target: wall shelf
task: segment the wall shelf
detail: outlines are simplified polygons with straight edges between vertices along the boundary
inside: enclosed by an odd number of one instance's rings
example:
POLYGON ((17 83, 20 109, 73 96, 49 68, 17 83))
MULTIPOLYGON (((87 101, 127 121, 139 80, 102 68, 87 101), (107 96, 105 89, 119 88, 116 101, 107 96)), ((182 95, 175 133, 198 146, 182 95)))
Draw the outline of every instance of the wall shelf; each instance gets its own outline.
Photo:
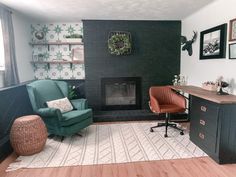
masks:
POLYGON ((65 42, 61 41, 63 42, 30 42, 29 44, 33 46, 38 45, 47 45, 48 47, 48 50, 50 50, 50 47, 48 46, 52 45, 69 45, 69 50, 71 50, 71 45, 84 45, 83 42, 69 42, 63 41, 65 42))
POLYGON ((75 45, 83 45, 83 42, 68 42, 64 41, 66 42, 31 42, 28 44, 33 45, 70 45, 68 44, 75 45))
POLYGON ((84 64, 84 61, 31 61, 31 65, 32 63, 35 67, 36 64, 47 64, 48 69, 50 69, 50 64, 70 64, 71 69, 74 63, 75 64, 84 64))

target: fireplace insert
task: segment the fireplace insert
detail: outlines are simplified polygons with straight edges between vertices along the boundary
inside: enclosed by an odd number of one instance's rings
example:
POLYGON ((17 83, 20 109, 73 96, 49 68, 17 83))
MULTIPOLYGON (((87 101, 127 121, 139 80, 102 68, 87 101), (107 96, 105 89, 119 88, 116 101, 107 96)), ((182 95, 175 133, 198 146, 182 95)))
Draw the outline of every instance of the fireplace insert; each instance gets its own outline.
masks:
POLYGON ((139 77, 121 77, 117 78, 102 78, 101 81, 101 89, 102 105, 102 109, 105 110, 122 110, 137 109, 141 109, 141 78, 139 77))

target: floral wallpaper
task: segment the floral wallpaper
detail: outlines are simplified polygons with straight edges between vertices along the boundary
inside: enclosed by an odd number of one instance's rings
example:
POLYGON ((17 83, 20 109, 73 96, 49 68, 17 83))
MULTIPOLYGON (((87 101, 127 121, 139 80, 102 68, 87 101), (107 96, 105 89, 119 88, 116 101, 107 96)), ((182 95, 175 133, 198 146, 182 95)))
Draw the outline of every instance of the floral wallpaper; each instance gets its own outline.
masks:
MULTIPOLYGON (((84 64, 72 64, 72 68, 70 64, 50 64, 50 67, 45 63, 34 64, 35 79, 84 79, 85 77, 84 64)), ((32 24, 31 29, 32 41, 35 41, 36 39, 34 35, 36 31, 43 31, 45 35, 45 41, 50 42, 54 42, 61 41, 65 40, 65 35, 78 34, 83 34, 83 29, 82 22, 78 23, 58 23, 36 24, 32 24)), ((63 60, 72 61, 71 57, 72 55, 71 50, 69 50, 69 45, 50 45, 48 50, 48 45, 34 45, 32 53, 32 59, 39 54, 43 54, 43 61, 63 60)), ((70 49, 76 48, 84 48, 80 45, 72 45, 70 49)))

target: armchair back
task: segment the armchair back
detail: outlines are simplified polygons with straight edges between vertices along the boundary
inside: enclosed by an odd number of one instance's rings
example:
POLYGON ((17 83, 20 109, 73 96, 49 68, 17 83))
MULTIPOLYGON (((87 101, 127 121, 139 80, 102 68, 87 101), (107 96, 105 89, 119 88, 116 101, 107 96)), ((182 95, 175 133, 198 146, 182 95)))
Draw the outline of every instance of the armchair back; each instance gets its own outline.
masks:
POLYGON ((39 108, 43 108, 47 107, 46 102, 49 101, 50 101, 67 97, 68 93, 68 85, 67 83, 62 81, 44 80, 37 80, 27 85, 27 88, 32 106, 34 110, 35 111, 39 109, 39 108))

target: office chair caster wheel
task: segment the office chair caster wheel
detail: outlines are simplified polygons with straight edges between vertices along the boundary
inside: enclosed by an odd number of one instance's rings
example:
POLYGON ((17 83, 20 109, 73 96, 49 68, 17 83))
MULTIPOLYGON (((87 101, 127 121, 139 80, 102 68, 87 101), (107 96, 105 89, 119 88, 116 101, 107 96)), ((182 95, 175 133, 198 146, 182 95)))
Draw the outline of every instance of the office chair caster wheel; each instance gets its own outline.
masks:
POLYGON ((166 134, 164 134, 165 139, 167 137, 169 136, 166 134))
POLYGON ((184 135, 184 133, 182 132, 180 132, 180 135, 184 135))
POLYGON ((150 132, 154 132, 152 128, 150 128, 150 132))

